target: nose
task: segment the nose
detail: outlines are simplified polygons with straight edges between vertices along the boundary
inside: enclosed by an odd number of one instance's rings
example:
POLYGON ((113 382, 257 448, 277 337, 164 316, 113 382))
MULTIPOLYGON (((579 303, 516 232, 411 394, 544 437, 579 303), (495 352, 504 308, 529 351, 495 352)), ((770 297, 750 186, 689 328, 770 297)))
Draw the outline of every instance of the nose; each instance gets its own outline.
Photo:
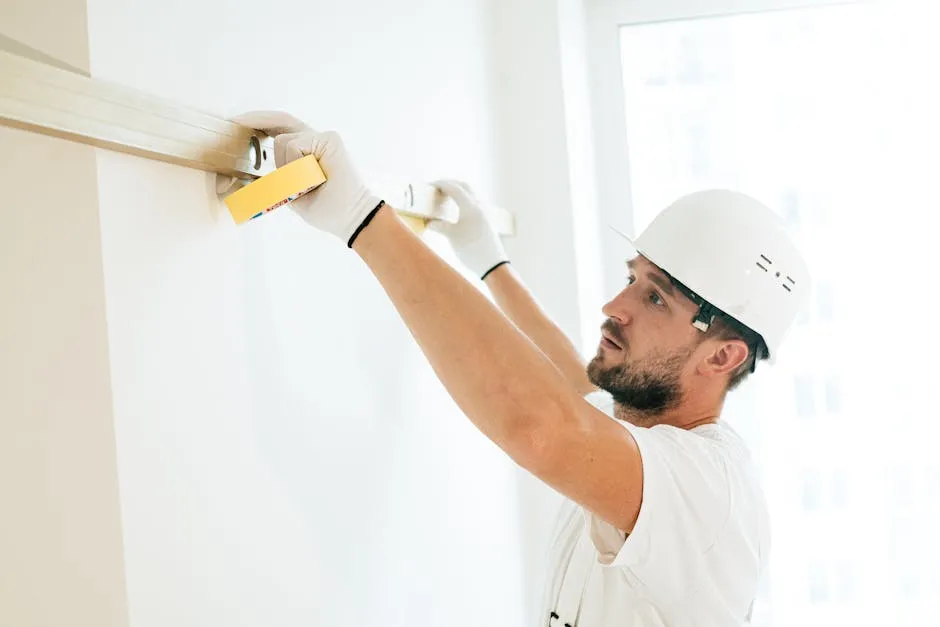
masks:
POLYGON ((602 312, 609 318, 613 319, 621 325, 627 325, 632 319, 632 312, 630 308, 630 301, 627 295, 627 290, 623 290, 602 307, 602 312))

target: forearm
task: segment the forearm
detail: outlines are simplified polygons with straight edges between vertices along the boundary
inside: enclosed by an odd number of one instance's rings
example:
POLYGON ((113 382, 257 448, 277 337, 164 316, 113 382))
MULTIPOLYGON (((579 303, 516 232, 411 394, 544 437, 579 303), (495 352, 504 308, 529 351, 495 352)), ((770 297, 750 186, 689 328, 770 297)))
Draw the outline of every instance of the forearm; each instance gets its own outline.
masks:
POLYGON ((586 363, 573 344, 557 325, 550 319, 508 263, 496 269, 487 276, 485 282, 499 307, 513 322, 553 363, 579 394, 585 395, 597 389, 586 375, 586 363))
POLYGON ((562 419, 576 397, 555 366, 477 290, 431 250, 403 224, 391 208, 384 207, 360 234, 353 246, 380 282, 445 387, 471 421, 487 436, 519 462, 525 454, 527 435, 535 432, 547 422, 562 419))

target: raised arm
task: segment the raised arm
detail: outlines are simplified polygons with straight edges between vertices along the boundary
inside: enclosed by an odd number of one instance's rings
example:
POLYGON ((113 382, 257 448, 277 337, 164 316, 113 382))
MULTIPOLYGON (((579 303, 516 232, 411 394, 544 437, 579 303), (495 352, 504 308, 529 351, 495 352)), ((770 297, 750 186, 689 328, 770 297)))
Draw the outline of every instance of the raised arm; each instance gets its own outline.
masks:
POLYGON ((457 224, 435 223, 431 226, 448 238, 461 262, 484 281, 500 309, 549 359, 578 394, 585 395, 598 389, 589 381, 586 372, 586 363, 571 341, 546 313, 512 267, 498 235, 487 218, 485 208, 467 184, 460 181, 446 180, 436 182, 437 187, 456 202, 460 210, 457 224))
POLYGON ((379 280, 449 393, 476 427, 526 469, 558 491, 623 531, 631 531, 640 511, 643 477, 638 445, 629 431, 582 399, 545 355, 482 295, 411 232, 391 209, 383 206, 352 245, 379 280))
POLYGON ((583 396, 597 390, 588 378, 586 371, 586 363, 571 341, 544 311, 510 264, 505 264, 496 269, 487 276, 485 283, 502 311, 521 331, 527 335, 552 362, 579 394, 583 396))
POLYGON ((293 210, 312 226, 335 235, 360 255, 383 287, 447 390, 473 424, 524 469, 620 529, 631 531, 640 510, 644 474, 637 443, 629 431, 585 401, 546 356, 483 295, 437 255, 405 225, 392 208, 384 205, 361 181, 338 135, 307 130, 275 138, 275 153, 290 161, 313 153, 328 177, 325 184, 291 203, 293 210))

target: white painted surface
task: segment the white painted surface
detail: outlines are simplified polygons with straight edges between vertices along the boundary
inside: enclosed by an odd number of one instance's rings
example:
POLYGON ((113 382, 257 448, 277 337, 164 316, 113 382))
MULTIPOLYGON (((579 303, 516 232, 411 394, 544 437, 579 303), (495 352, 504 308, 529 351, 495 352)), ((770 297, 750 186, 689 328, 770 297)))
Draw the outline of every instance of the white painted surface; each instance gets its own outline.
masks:
MULTIPOLYGON (((92 148, 17 130, 0 127, 0 145, 6 158, 0 170, 4 222, 0 234, 0 587, 0 625, 22 627, 123 627, 128 624, 107 348, 107 334, 95 174, 95 154, 92 148)), ((82 69, 88 66, 84 0, 40 0, 36 2, 0 2, 0 32, 82 69), (47 19, 53 9, 61 22, 47 19)))
POLYGON ((39 50, 76 68, 88 69, 88 53, 86 19, 86 4, 84 0, 4 0, 0 5, 0 33, 32 48, 39 50), (50 24, 49 15, 55 15, 58 20, 55 24, 50 24))
POLYGON ((94 152, 92 148, 0 127, 0 146, 16 156, 0 168, 4 225, 0 232, 0 497, 0 625, 22 627, 56 627, 61 625, 115 627, 127 625, 119 504, 108 363, 103 280, 97 212, 94 152))
POLYGON ((495 115, 497 146, 498 193, 503 205, 515 211, 517 231, 525 234, 508 242, 507 249, 517 269, 541 302, 566 332, 580 343, 580 327, 574 242, 572 236, 572 191, 567 139, 558 6, 556 0, 515 0, 511 2, 493 2, 491 34, 488 55, 494 88, 492 106, 495 115))
MULTIPOLYGON (((594 149, 597 168, 597 206, 601 222, 633 236, 633 219, 632 192, 630 181, 630 165, 627 138, 623 77, 621 70, 618 7, 611 3, 594 1, 586 12, 592 121, 595 135, 594 149)), ((622 239, 609 229, 601 232, 601 248, 604 292, 612 295, 622 288, 624 279, 623 264, 625 254, 622 239)))
MULTIPOLYGON (((466 420, 449 400, 375 280, 341 243, 310 229, 284 209, 239 229, 232 226, 213 196, 211 175, 100 151, 98 176, 130 616, 133 627, 228 625, 434 625, 521 624, 528 599, 524 595, 517 469, 466 420)), ((361 168, 428 179, 443 175, 467 178, 486 195, 494 189, 488 70, 484 62, 487 18, 478 2, 302 2, 298 1, 169 3, 93 0, 89 7, 92 74, 227 115, 254 108, 285 108, 321 127, 341 130, 361 168)))
MULTIPOLYGON (((595 170, 585 38, 585 16, 583 0, 493 0, 489 61, 494 85, 492 104, 496 125, 499 202, 515 211, 518 237, 506 243, 516 269, 549 314, 587 357, 596 351, 603 299, 597 239, 602 224, 596 201, 595 170)), ((549 534, 560 497, 531 475, 520 474, 522 516, 525 530, 524 557, 528 624, 538 624, 534 612, 540 596, 546 569, 549 534)))
POLYGON ((571 192, 570 203, 570 217, 575 254, 577 298, 576 303, 579 307, 581 345, 584 356, 589 359, 595 354, 600 325, 606 317, 600 310, 608 295, 604 290, 601 245, 604 235, 611 233, 597 205, 597 170, 595 162, 595 131, 592 114, 589 67, 590 61, 585 0, 558 0, 561 59, 561 71, 564 87, 565 123, 571 192))
MULTIPOLYGON (((3 569, 4 578, 40 582, 43 568, 59 572, 43 591, 51 601, 83 597, 89 621, 67 602, 57 611, 33 602, 6 605, 35 616, 15 624, 63 624, 56 612, 67 612, 72 624, 190 625, 331 624, 432 625, 527 624, 542 582, 546 534, 557 495, 517 468, 471 426, 448 398, 374 279, 342 244, 305 226, 286 209, 236 229, 215 197, 212 175, 42 138, 33 147, 70 174, 50 183, 41 171, 8 169, 1 173, 25 203, 39 186, 44 209, 7 232, 15 267, 38 257, 26 246, 58 235, 31 273, 6 272, 2 286, 17 299, 4 340, 14 342, 1 365, 10 372, 2 401, 14 451, 3 456, 24 515, 8 523, 11 553, 35 570, 3 569), (77 552, 63 552, 44 535, 16 546, 21 530, 53 524, 41 508, 80 503, 97 505, 59 520, 77 552), (23 374, 62 333, 82 340, 67 347, 53 378, 36 379, 22 396, 23 374), (22 447, 36 407, 53 422, 34 446, 22 447), (58 188, 85 200, 62 219, 58 188), (60 403, 71 403, 82 420, 72 424, 60 403), (31 471, 44 485, 14 480, 31 471), (87 575, 82 586, 64 589, 77 574, 87 575), (58 291, 49 299, 38 287, 55 283, 58 291), (75 472, 72 454, 85 466, 75 472)), ((42 41, 41 29, 15 11, 11 19, 28 42, 78 66, 89 64, 94 75, 228 116, 253 108, 286 108, 320 127, 341 130, 363 172, 416 179, 457 176, 517 215, 519 236, 507 243, 513 262, 548 312, 590 353, 596 295, 592 171, 587 123, 581 0, 403 3, 278 0, 274 4, 92 0, 88 7, 88 40, 42 41)), ((452 261, 444 242, 429 233, 431 245, 452 261)))

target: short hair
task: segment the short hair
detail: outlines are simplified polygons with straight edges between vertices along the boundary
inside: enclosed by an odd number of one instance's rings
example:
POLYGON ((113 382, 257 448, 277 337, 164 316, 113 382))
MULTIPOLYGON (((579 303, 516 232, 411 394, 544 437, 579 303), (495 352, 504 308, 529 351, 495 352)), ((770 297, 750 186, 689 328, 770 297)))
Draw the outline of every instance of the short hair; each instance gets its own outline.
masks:
POLYGON ((739 386, 755 368, 758 361, 766 359, 768 355, 766 344, 760 335, 735 319, 718 310, 702 339, 735 340, 743 341, 748 346, 748 354, 745 360, 731 373, 727 387, 727 391, 733 390, 739 386))

